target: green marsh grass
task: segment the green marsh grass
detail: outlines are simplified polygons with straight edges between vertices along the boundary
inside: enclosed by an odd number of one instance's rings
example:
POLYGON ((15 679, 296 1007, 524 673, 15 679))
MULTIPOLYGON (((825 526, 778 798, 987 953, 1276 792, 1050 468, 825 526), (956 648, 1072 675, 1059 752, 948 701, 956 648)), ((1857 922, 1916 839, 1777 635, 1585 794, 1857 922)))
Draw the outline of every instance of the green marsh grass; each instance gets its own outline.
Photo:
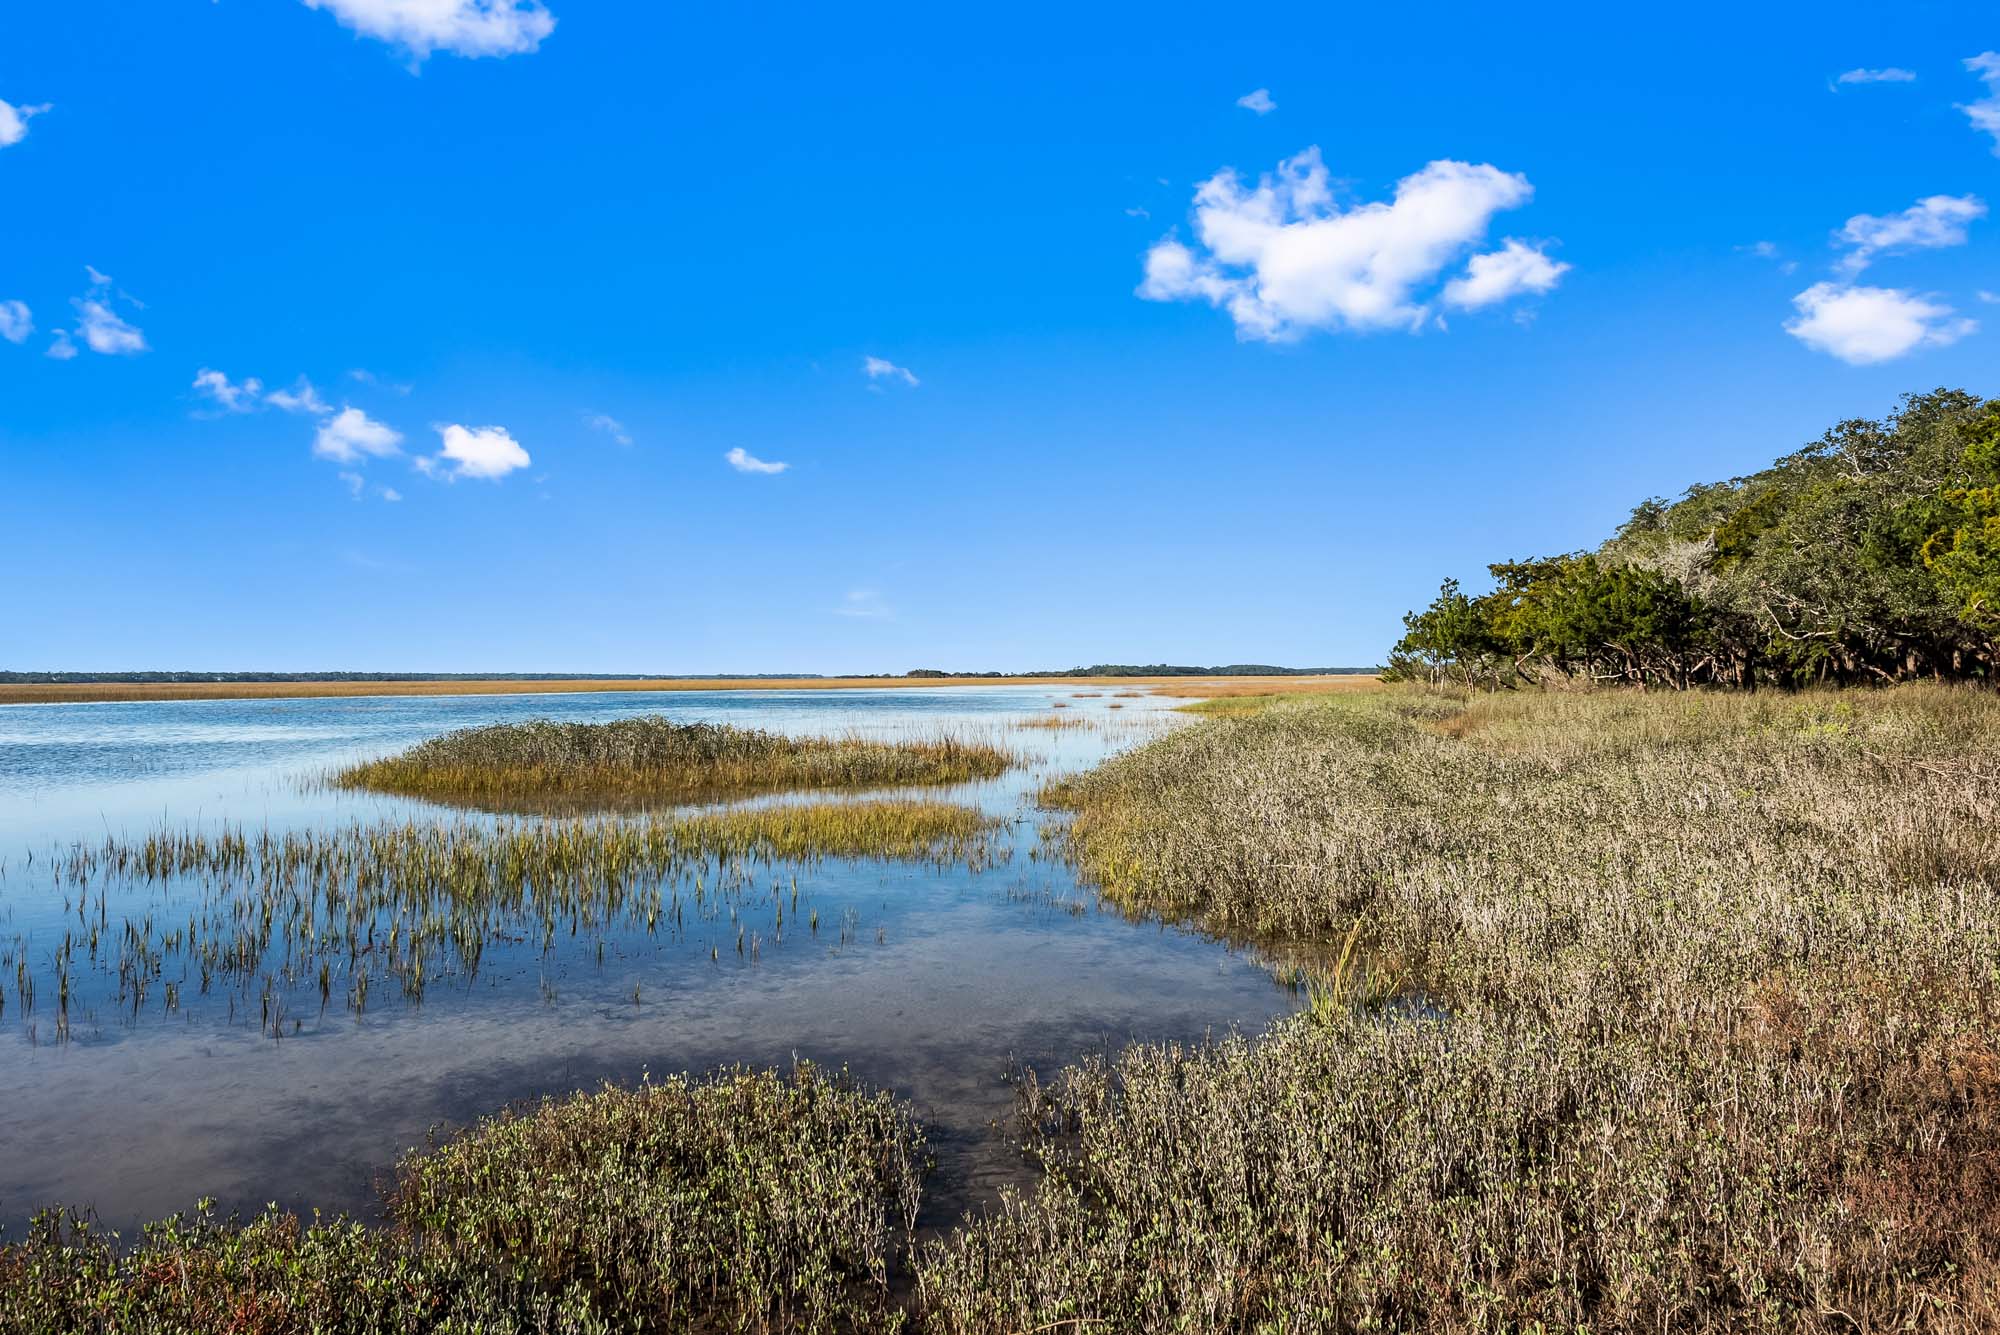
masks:
POLYGON ((947 785, 995 777, 1013 765, 1014 757, 987 742, 950 736, 890 742, 851 737, 801 738, 710 723, 677 723, 658 715, 597 724, 539 721, 464 729, 428 740, 400 754, 350 767, 329 777, 335 785, 438 800, 492 804, 512 802, 703 802, 769 793, 947 785))
MULTIPOLYGON (((162 830, 142 840, 73 846, 56 856, 52 872, 72 915, 42 981, 53 1001, 58 1038, 67 1036, 72 978, 87 966, 115 974, 117 1007, 135 1014, 156 1003, 172 1014, 186 998, 227 991, 231 1006, 254 1006, 264 1029, 282 1034, 297 987, 316 986, 320 1005, 366 1010, 372 988, 388 988, 415 1002, 439 978, 473 979, 493 942, 524 941, 548 951, 579 938, 589 943, 619 929, 678 939, 733 924, 738 940, 779 941, 800 916, 798 876, 786 886, 765 876, 781 868, 806 869, 830 857, 983 868, 1006 855, 997 821, 973 809, 939 801, 885 799, 764 805, 634 818, 355 825, 327 831, 162 830), (771 915, 750 937, 750 912, 771 915)), ((39 991, 24 943, 7 947, 23 1022, 33 1015, 39 991)))
POLYGON ((636 1331, 849 1332, 897 1330, 903 1321, 888 1291, 908 1253, 928 1152, 907 1105, 801 1062, 788 1074, 734 1070, 580 1094, 500 1113, 399 1165, 385 1229, 269 1213, 247 1223, 217 1220, 206 1209, 153 1226, 130 1247, 74 1215, 44 1212, 22 1242, 0 1248, 0 1330, 13 1335, 213 1335, 419 1335, 595 1335, 636 1331))

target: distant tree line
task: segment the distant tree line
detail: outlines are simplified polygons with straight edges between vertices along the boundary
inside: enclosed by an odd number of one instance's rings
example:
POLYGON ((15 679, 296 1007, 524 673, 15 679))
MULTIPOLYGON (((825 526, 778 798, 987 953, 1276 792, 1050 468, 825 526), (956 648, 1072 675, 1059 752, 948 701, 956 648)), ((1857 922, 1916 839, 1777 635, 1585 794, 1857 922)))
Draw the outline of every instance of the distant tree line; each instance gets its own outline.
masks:
POLYGON ((1393 677, 1468 684, 1613 682, 1666 687, 1889 683, 1919 678, 1991 680, 1996 673, 1996 635, 2000 635, 2000 404, 1957 389, 1907 395, 1886 421, 1848 420, 1759 473, 1692 487, 1679 500, 1648 499, 1596 550, 1491 564, 1492 591, 1473 596, 1448 579, 1428 608, 1408 614, 1388 671, 1393 677))
MULTIPOLYGON (((827 673, 721 673, 699 674, 592 673, 477 673, 322 671, 305 672, 157 670, 101 672, 0 670, 0 684, 28 683, 59 684, 224 682, 235 683, 538 681, 706 681, 827 680, 827 673)), ((1273 676, 1375 673, 1379 668, 1290 668, 1266 665, 1238 664, 1216 667, 1157 665, 1101 665, 1054 671, 1004 672, 948 672, 932 669, 915 669, 900 676, 915 679, 956 679, 1178 676, 1273 676)), ((895 680, 897 673, 847 674, 854 680, 895 680)))
POLYGON ((1380 671, 1379 667, 1344 667, 1296 668, 1258 664, 1234 664, 1212 667, 1161 664, 1143 665, 1119 664, 1099 664, 1062 670, 1039 670, 1023 672, 950 672, 934 669, 914 669, 905 674, 909 678, 926 679, 1040 678, 1113 677, 1302 676, 1372 674, 1380 671))

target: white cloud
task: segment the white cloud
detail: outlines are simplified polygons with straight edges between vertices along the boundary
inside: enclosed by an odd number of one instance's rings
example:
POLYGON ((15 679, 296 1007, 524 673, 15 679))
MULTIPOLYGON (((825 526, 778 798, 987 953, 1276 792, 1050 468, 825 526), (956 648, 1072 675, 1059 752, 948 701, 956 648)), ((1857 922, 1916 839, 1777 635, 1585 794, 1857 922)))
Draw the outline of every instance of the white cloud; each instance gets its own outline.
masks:
POLYGON ((25 303, 18 300, 0 301, 0 338, 17 345, 23 343, 32 333, 34 328, 31 310, 25 303))
POLYGON ((1527 178, 1488 166, 1439 159, 1398 182, 1393 201, 1359 204, 1344 211, 1334 203, 1327 171, 1316 146, 1280 164, 1276 175, 1264 175, 1254 189, 1246 189, 1233 169, 1204 181, 1195 195, 1194 227, 1205 255, 1169 236, 1149 251, 1138 295, 1151 301, 1202 300, 1229 312, 1242 339, 1291 340, 1313 330, 1418 329, 1432 314, 1428 289, 1452 261, 1483 239, 1494 212, 1524 205, 1533 194, 1527 178))
POLYGON ((1916 81, 1917 75, 1912 71, 1897 67, 1885 67, 1880 69, 1862 68, 1851 69, 1840 74, 1833 81, 1838 85, 1857 85, 1887 83, 1906 83, 1916 81))
POLYGON ((618 420, 608 415, 600 413, 584 413, 583 418, 584 423, 593 429, 607 434, 617 443, 624 446, 631 446, 634 442, 626 427, 618 420))
POLYGON ((1474 256, 1468 263, 1466 273, 1445 285, 1442 299, 1448 304, 1465 309, 1477 309, 1526 293, 1541 294, 1551 291, 1571 265, 1549 259, 1542 249, 1507 237, 1501 250, 1474 256))
POLYGON ((1986 215, 1988 206, 1974 195, 1958 197, 1938 195, 1923 199, 1900 213, 1889 215, 1854 215, 1835 236, 1836 243, 1852 248, 1840 263, 1842 271, 1851 275, 1863 270, 1877 255, 1917 249, 1929 249, 1963 245, 1967 239, 1967 224, 1986 215))
POLYGON ((248 412, 255 407, 263 384, 257 377, 248 377, 239 383, 232 383, 226 374, 203 366, 194 378, 192 388, 215 403, 222 411, 230 413, 248 412))
POLYGON ((308 7, 328 11, 340 23, 361 35, 400 46, 419 62, 438 49, 466 57, 503 56, 533 52, 551 34, 556 22, 541 0, 303 0, 308 7))
POLYGON ((49 358, 61 361, 67 361, 76 357, 78 353, 68 330, 57 329, 54 334, 51 344, 45 354, 49 358))
POLYGON ((1146 219, 1151 217, 1150 211, 1141 206, 1133 206, 1123 209, 1126 216, 1137 218, 1146 219))
POLYGON ((266 396, 266 402, 282 411, 315 416, 326 416, 333 410, 318 394, 315 388, 305 376, 300 376, 290 390, 273 391, 266 396))
POLYGON ((365 478, 357 473, 342 470, 338 475, 339 479, 349 488, 351 497, 358 502, 362 497, 366 484, 365 478))
POLYGON ((1965 68, 1975 74, 1985 83, 1987 91, 1983 98, 1968 104, 1959 104, 1957 108, 1965 113, 1975 129, 1994 137, 1994 154, 2000 157, 2000 52, 1988 51, 1963 61, 1965 68))
MULTIPOLYGON (((113 309, 113 279, 87 264, 85 268, 90 281, 90 292, 84 297, 71 299, 78 314, 78 324, 73 332, 93 351, 103 355, 133 356, 149 350, 141 331, 128 322, 113 309)), ((132 305, 142 305, 120 290, 116 295, 132 305)), ((71 354, 50 353, 64 359, 73 354, 73 346, 64 341, 72 350, 71 354)))
POLYGON ((0 148, 12 146, 22 141, 28 133, 28 124, 31 119, 52 109, 50 104, 19 106, 0 100, 0 148))
POLYGON ((347 407, 323 422, 316 432, 313 448, 314 456, 346 464, 356 464, 366 456, 385 457, 399 453, 403 437, 395 430, 370 418, 360 409, 347 407))
POLYGON ((740 472, 752 474, 778 474, 788 469, 789 464, 784 462, 766 461, 757 458, 740 447, 734 447, 728 451, 724 457, 731 467, 740 472))
POLYGON ((1866 365, 1897 359, 1923 346, 1945 346, 1978 330, 1975 320, 1956 317, 1952 309, 1905 290, 1821 282, 1794 297, 1798 316, 1784 324, 1785 331, 1812 348, 1854 365, 1866 365))
POLYGON ((1266 115, 1277 109, 1277 105, 1266 88, 1259 88, 1235 100, 1237 106, 1251 111, 1260 116, 1266 115))
POLYGON ((110 308, 106 302, 93 298, 85 298, 72 301, 80 316, 77 332, 92 351, 105 355, 132 356, 148 351, 142 331, 129 323, 110 308))
POLYGON ((402 494, 392 487, 382 486, 379 493, 383 501, 391 503, 400 502, 403 498, 402 494))
POLYGON ((1976 295, 1981 302, 1987 304, 2000 304, 2000 294, 1986 289, 1980 289, 1976 295))
POLYGON ((439 454, 421 462, 424 471, 433 475, 443 474, 453 479, 464 478, 496 480, 531 464, 529 453, 503 428, 496 426, 473 428, 453 424, 436 427, 442 439, 442 448, 439 454))
POLYGON ((871 382, 885 378, 893 380, 899 379, 908 386, 915 387, 921 383, 914 373, 885 359, 866 355, 863 366, 864 372, 871 382))

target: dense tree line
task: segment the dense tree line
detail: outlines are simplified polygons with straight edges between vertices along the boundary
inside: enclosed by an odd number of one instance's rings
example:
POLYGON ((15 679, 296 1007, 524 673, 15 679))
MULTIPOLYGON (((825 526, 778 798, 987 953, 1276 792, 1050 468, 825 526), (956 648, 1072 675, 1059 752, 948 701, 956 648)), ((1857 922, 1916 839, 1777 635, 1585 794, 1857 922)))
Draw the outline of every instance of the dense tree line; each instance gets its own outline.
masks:
POLYGON ((1491 564, 1492 590, 1476 597, 1448 579, 1431 606, 1405 616, 1406 633, 1391 655, 1390 672, 1399 677, 1478 684, 1615 682, 1676 687, 1832 684, 1994 677, 2000 627, 2000 401, 1942 389, 1908 396, 1885 421, 1848 420, 1759 473, 1690 488, 1679 500, 1649 499, 1597 550, 1491 564))

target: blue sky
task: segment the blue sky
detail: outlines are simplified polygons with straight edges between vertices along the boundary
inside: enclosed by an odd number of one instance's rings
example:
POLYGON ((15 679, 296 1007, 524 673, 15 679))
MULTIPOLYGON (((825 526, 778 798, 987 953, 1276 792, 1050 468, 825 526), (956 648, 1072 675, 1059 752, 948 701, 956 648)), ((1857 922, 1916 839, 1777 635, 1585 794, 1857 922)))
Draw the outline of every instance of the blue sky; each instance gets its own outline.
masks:
POLYGON ((1886 413, 1902 391, 1950 385, 1993 393, 2000 290, 2000 56, 1995 11, 1978 4, 1697 5, 1627 16, 1598 7, 1072 6, 697 6, 629 0, 68 0, 0 15, 0 530, 9 546, 0 667, 818 672, 1049 667, 1096 661, 1374 663, 1441 576, 1596 542, 1642 497, 1758 467, 1844 417, 1886 413))

